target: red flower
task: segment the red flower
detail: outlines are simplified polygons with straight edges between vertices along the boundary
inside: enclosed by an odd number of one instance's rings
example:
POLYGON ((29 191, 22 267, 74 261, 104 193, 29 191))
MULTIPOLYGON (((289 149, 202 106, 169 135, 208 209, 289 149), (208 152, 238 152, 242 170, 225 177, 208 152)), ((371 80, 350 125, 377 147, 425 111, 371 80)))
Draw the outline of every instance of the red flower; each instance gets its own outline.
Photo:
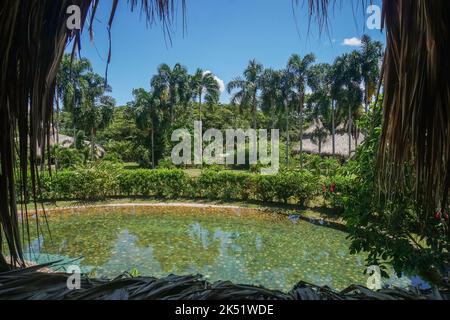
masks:
POLYGON ((442 219, 442 215, 441 211, 437 211, 439 212, 436 212, 435 217, 436 220, 441 220, 442 219))
POLYGON ((447 212, 444 216, 445 221, 447 221, 448 223, 449 219, 449 215, 447 212))
POLYGON ((330 192, 333 193, 335 192, 336 185, 334 182, 330 187, 330 192))

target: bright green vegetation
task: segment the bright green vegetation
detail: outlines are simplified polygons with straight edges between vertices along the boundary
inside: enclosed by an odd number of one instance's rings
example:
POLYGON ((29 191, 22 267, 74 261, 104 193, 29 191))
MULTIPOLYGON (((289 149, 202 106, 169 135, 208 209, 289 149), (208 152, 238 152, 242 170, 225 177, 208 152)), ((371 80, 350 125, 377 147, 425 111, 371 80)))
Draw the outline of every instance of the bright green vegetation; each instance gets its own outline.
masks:
MULTIPOLYGON (((56 123, 60 133, 71 136, 76 135, 78 142, 74 145, 87 162, 91 160, 89 147, 79 142, 85 139, 95 141, 105 148, 108 158, 137 163, 142 167, 153 168, 167 164, 173 145, 170 140, 172 132, 179 128, 193 130, 193 121, 202 121, 203 127, 224 130, 232 128, 280 129, 282 144, 280 159, 283 166, 300 167, 303 146, 300 142, 305 138, 317 145, 319 153, 323 144, 337 134, 351 133, 348 137, 349 143, 359 138, 361 132, 358 123, 375 95, 380 72, 379 67, 382 56, 382 44, 365 35, 359 50, 337 57, 332 64, 316 63, 314 54, 301 55, 293 54, 287 58, 285 68, 278 70, 267 68, 260 62, 251 59, 243 72, 227 84, 226 88, 231 96, 230 103, 219 102, 220 88, 213 75, 200 69, 189 70, 180 62, 172 66, 162 63, 151 76, 149 69, 149 87, 133 90, 133 100, 125 105, 111 108, 115 101, 106 95, 111 91, 103 86, 104 79, 93 72, 91 64, 85 59, 73 61, 71 66, 69 56, 64 57, 58 76, 58 87, 56 123), (315 123, 313 132, 304 132, 315 123)), ((68 167, 78 164, 79 157, 72 156, 73 162, 63 149, 57 157, 65 159, 57 165, 68 167)), ((233 169, 248 169, 247 165, 233 169)), ((337 150, 335 154, 343 154, 337 150)))
MULTIPOLYGON (((301 56, 293 53, 282 70, 267 69, 259 61, 251 60, 241 74, 226 85, 232 100, 228 103, 219 103, 219 88, 212 75, 200 70, 189 70, 180 63, 173 65, 161 64, 149 78, 150 87, 133 90, 133 101, 113 109, 114 101, 107 96, 109 88, 104 88, 102 78, 94 74, 88 60, 75 60, 71 71, 66 56, 59 73, 57 102, 62 106, 56 117, 57 128, 61 134, 76 135, 77 139, 70 148, 54 146, 51 164, 60 171, 53 175, 41 174, 39 200, 58 201, 93 201, 123 198, 194 201, 218 201, 283 206, 314 210, 331 212, 336 219, 344 222, 349 233, 351 253, 365 253, 365 265, 391 265, 398 274, 407 271, 424 274, 435 283, 441 284, 449 269, 448 208, 438 208, 436 213, 425 212, 415 199, 415 177, 409 177, 412 186, 394 194, 378 184, 380 176, 376 164, 381 132, 382 94, 376 100, 383 46, 364 35, 360 49, 337 57, 332 64, 316 63, 314 53, 301 56), (280 173, 272 176, 259 176, 260 165, 196 165, 174 166, 169 157, 175 143, 169 138, 175 129, 183 128, 192 133, 194 121, 202 121, 204 128, 215 128, 221 131, 232 128, 281 129, 280 173), (97 141, 107 154, 99 160, 84 139, 97 141), (318 155, 306 155, 303 143, 309 140, 317 147, 318 155), (325 156, 321 147, 335 145, 325 156), (359 144, 356 152, 350 152, 355 144, 359 144)), ((28 194, 23 200, 32 201, 28 194)))
MULTIPOLYGON (((141 275, 162 276, 173 273, 179 275, 200 273, 210 281, 229 280, 237 283, 262 285, 272 289, 290 290, 300 279, 320 285, 328 285, 337 289, 342 289, 351 284, 366 284, 368 278, 365 274, 364 255, 349 255, 349 243, 344 232, 298 220, 293 222, 285 216, 247 209, 153 208, 137 208, 124 209, 108 208, 50 213, 48 217, 52 235, 52 241, 46 236, 39 247, 37 239, 32 243, 38 262, 63 257, 68 260, 84 256, 79 263, 85 271, 97 276, 115 277, 125 271, 138 270, 141 275)), ((410 284, 410 279, 393 277, 384 283, 404 286, 410 284)))
POLYGON ((75 171, 62 171, 52 175, 42 175, 40 183, 40 200, 90 200, 103 199, 109 197, 128 197, 132 196, 143 197, 157 197, 166 199, 189 198, 195 198, 215 200, 240 200, 245 201, 249 200, 279 203, 304 205, 306 201, 318 194, 319 186, 312 174, 307 171, 287 172, 265 176, 257 174, 207 170, 202 172, 198 177, 191 177, 182 170, 172 169, 149 170, 145 169, 135 170, 125 170, 105 164, 103 166, 75 171))

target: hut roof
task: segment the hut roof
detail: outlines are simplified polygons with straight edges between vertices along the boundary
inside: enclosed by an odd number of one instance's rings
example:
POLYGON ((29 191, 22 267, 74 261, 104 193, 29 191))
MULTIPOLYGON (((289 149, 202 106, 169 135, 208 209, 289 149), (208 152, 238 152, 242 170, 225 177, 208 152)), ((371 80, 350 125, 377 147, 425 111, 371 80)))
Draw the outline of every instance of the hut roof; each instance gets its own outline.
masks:
MULTIPOLYGON (((341 156, 348 157, 349 153, 349 139, 348 134, 341 131, 338 131, 335 135, 335 154, 341 156)), ((311 141, 311 136, 318 125, 324 126, 320 123, 313 123, 305 132, 303 140, 303 151, 307 153, 315 154, 319 154, 319 146, 311 141)), ((321 154, 326 155, 333 155, 332 140, 332 136, 330 133, 322 143, 322 150, 321 154)), ((352 136, 351 151, 353 154, 356 149, 357 144, 361 144, 365 139, 364 135, 360 133, 358 136, 357 142, 352 136)), ((293 148, 294 152, 300 152, 300 143, 296 142, 293 148)))

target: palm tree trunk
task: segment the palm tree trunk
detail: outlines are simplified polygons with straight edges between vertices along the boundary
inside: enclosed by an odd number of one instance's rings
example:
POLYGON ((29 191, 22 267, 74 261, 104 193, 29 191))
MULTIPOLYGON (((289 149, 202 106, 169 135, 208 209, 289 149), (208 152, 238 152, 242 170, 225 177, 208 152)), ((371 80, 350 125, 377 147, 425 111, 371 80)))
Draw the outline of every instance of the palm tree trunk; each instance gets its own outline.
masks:
POLYGON ((352 137, 352 109, 350 104, 349 107, 348 124, 348 138, 349 148, 348 150, 349 154, 349 158, 351 155, 352 137))
POLYGON ((56 144, 59 145, 59 129, 60 113, 59 96, 57 93, 55 98, 56 102, 56 119, 55 124, 56 130, 56 144))
POLYGON ((2 253, 0 253, 0 273, 2 272, 6 272, 10 270, 10 267, 2 253))
POLYGON ((152 168, 154 169, 156 168, 155 161, 155 154, 154 137, 154 120, 152 116, 151 120, 152 121, 151 136, 151 148, 152 164, 152 168))
POLYGON ((299 128, 300 134, 299 132, 300 140, 300 157, 299 155, 300 163, 300 168, 303 168, 303 121, 304 123, 303 114, 303 109, 304 99, 304 95, 302 94, 300 101, 299 115, 300 119, 300 130, 299 128))
POLYGON ((332 155, 335 156, 336 152, 335 134, 336 133, 335 120, 335 100, 332 99, 332 135, 332 155))
POLYGON ((255 94, 253 97, 253 126, 254 130, 257 130, 257 114, 256 97, 256 91, 255 94))
POLYGON ((202 121, 202 95, 200 91, 199 96, 199 119, 201 123, 202 121))
POLYGON ((289 110, 288 105, 289 104, 285 103, 286 125, 286 166, 289 167, 289 152, 290 142, 289 125, 289 110))
POLYGON ((93 128, 92 127, 91 134, 91 160, 94 161, 95 159, 95 130, 97 129, 93 128))
POLYGON ((276 115, 276 111, 275 107, 272 107, 271 114, 272 129, 275 129, 276 123, 275 124, 276 120, 275 117, 276 115))

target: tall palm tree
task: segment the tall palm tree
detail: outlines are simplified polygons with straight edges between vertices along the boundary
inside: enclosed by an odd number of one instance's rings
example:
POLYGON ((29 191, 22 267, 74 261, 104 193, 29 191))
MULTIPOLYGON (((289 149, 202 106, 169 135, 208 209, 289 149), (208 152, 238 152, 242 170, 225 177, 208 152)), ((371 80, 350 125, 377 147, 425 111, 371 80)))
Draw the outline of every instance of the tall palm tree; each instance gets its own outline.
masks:
POLYGON ((280 110, 281 92, 282 94, 281 86, 281 82, 283 74, 283 71, 276 70, 270 69, 265 69, 260 79, 261 97, 261 109, 265 112, 269 114, 271 118, 271 127, 275 129, 277 121, 276 119, 280 110))
POLYGON ((280 100, 284 115, 285 115, 285 130, 286 156, 285 160, 287 168, 289 167, 290 145, 290 119, 292 114, 292 110, 298 105, 298 96, 297 92, 293 88, 295 87, 294 82, 295 79, 293 78, 291 73, 287 70, 283 70, 281 73, 281 77, 279 86, 280 90, 280 100))
POLYGON ((206 72, 199 68, 191 78, 191 89, 195 98, 198 98, 199 108, 199 121, 202 122, 202 107, 203 97, 210 103, 216 103, 219 99, 220 92, 220 88, 219 84, 212 73, 206 72))
POLYGON ((133 95, 134 99, 131 105, 134 109, 134 111, 136 118, 137 127, 142 130, 147 130, 149 131, 151 147, 151 156, 152 168, 155 169, 156 168, 155 147, 155 132, 157 119, 158 115, 157 116, 158 95, 155 91, 149 92, 142 88, 133 90, 133 95))
POLYGON ((380 69, 381 65, 381 60, 383 56, 383 47, 382 43, 378 41, 373 41, 369 36, 365 35, 361 38, 362 46, 360 53, 361 73, 362 78, 364 86, 364 100, 365 112, 367 113, 370 102, 373 97, 376 93, 377 86, 379 82, 381 71, 380 69))
MULTIPOLYGON (((82 58, 83 59, 72 58, 69 54, 65 54, 62 59, 61 64, 56 77, 56 87, 55 98, 58 112, 59 110, 60 101, 62 103, 63 109, 71 114, 72 118, 74 144, 76 145, 77 132, 80 119, 78 119, 82 107, 86 102, 88 91, 90 88, 90 79, 92 76, 92 66, 88 59, 82 58)), ((59 125, 57 121, 56 131, 59 131, 59 125)), ((57 120, 59 120, 59 111, 57 114, 57 120)))
MULTIPOLYGON (((450 22, 448 18, 450 2, 446 0, 436 0, 398 1, 382 0, 384 12, 383 17, 388 33, 386 56, 384 67, 384 117, 379 160, 384 186, 408 189, 407 177, 416 177, 413 189, 418 205, 424 208, 425 215, 418 220, 424 227, 436 225, 436 221, 430 222, 429 217, 439 204, 444 207, 448 205, 450 185, 450 138, 449 131, 450 115, 448 111, 450 103, 450 65, 448 59, 450 22), (409 98, 413 91, 414 99, 409 98)), ((0 239, 0 270, 8 268, 4 255, 3 240, 7 245, 13 262, 23 264, 20 230, 17 216, 16 193, 13 186, 17 183, 22 191, 27 191, 27 173, 30 166, 33 184, 35 186, 36 144, 44 151, 50 129, 51 115, 54 99, 56 73, 67 43, 74 39, 79 48, 81 30, 66 30, 67 6, 74 4, 72 0, 29 0, 25 1, 5 0, 0 3, 0 65, 2 69, 0 83, 0 128, 4 129, 0 143, 0 160, 2 169, 0 176, 0 213, 3 235, 0 239), (14 173, 16 148, 19 154, 21 179, 16 182, 14 173), (31 39, 35 45, 16 45, 29 43, 31 39)), ((132 7, 142 3, 142 10, 150 24, 160 17, 166 28, 174 9, 174 1, 168 0, 129 1, 132 7)), ((321 17, 318 21, 323 27, 327 8, 334 0, 308 0, 310 15, 317 14, 321 17)), ((88 19, 94 20, 99 0, 77 1, 81 10, 82 24, 88 19)), ((119 0, 113 0, 108 27, 111 27, 119 0)))
POLYGON ((308 80, 308 86, 311 88, 312 92, 308 100, 308 105, 310 105, 312 119, 317 123, 322 123, 324 128, 320 127, 315 131, 317 137, 320 137, 319 142, 320 142, 319 149, 321 149, 321 143, 324 141, 323 132, 327 131, 332 133, 332 143, 333 155, 335 155, 335 132, 336 126, 334 105, 332 98, 332 67, 328 64, 323 63, 312 66, 309 71, 308 80))
POLYGON ((77 117, 79 117, 79 125, 86 133, 90 133, 91 139, 91 159, 94 160, 95 156, 95 140, 97 129, 101 128, 107 125, 111 120, 113 109, 115 102, 113 98, 103 95, 107 92, 111 92, 111 88, 106 83, 105 79, 96 73, 90 72, 84 77, 83 88, 84 97, 81 108, 77 112, 77 117))
POLYGON ((172 68, 166 64, 162 64, 158 67, 157 74, 152 78, 151 82, 158 82, 160 86, 164 87, 167 91, 169 96, 169 103, 170 125, 172 125, 174 118, 174 110, 178 104, 184 103, 185 101, 189 100, 189 96, 188 92, 189 88, 189 79, 187 69, 183 66, 178 63, 172 68))
POLYGON ((342 74, 342 69, 343 65, 335 61, 333 65, 331 65, 328 75, 328 81, 330 88, 331 109, 332 121, 332 151, 333 157, 336 153, 336 128, 341 120, 337 116, 337 110, 342 100, 343 89, 342 74))
POLYGON ((305 98, 308 75, 308 71, 311 66, 315 60, 315 56, 311 53, 302 58, 298 54, 293 54, 290 58, 287 65, 287 71, 292 83, 293 87, 292 89, 297 93, 298 109, 300 120, 300 132, 299 136, 300 144, 300 166, 303 167, 303 161, 302 157, 303 151, 303 136, 304 114, 304 110, 305 98))
POLYGON ((355 141, 357 138, 357 128, 354 124, 354 117, 359 115, 359 110, 362 105, 362 99, 361 80, 362 82, 361 68, 359 63, 360 59, 360 55, 356 50, 350 53, 344 54, 336 59, 333 66, 334 70, 336 90, 340 100, 339 102, 340 108, 338 108, 339 116, 345 120, 347 126, 348 142, 348 148, 349 156, 351 156, 352 144, 352 136, 355 135, 355 141))
POLYGON ((254 59, 249 62, 249 63, 243 74, 243 78, 239 77, 235 79, 228 84, 227 89, 230 94, 237 89, 241 89, 232 95, 231 101, 235 104, 239 104, 242 110, 249 108, 251 110, 253 121, 253 127, 256 131, 257 127, 257 115, 258 105, 257 107, 259 85, 261 76, 263 71, 263 66, 254 59))

